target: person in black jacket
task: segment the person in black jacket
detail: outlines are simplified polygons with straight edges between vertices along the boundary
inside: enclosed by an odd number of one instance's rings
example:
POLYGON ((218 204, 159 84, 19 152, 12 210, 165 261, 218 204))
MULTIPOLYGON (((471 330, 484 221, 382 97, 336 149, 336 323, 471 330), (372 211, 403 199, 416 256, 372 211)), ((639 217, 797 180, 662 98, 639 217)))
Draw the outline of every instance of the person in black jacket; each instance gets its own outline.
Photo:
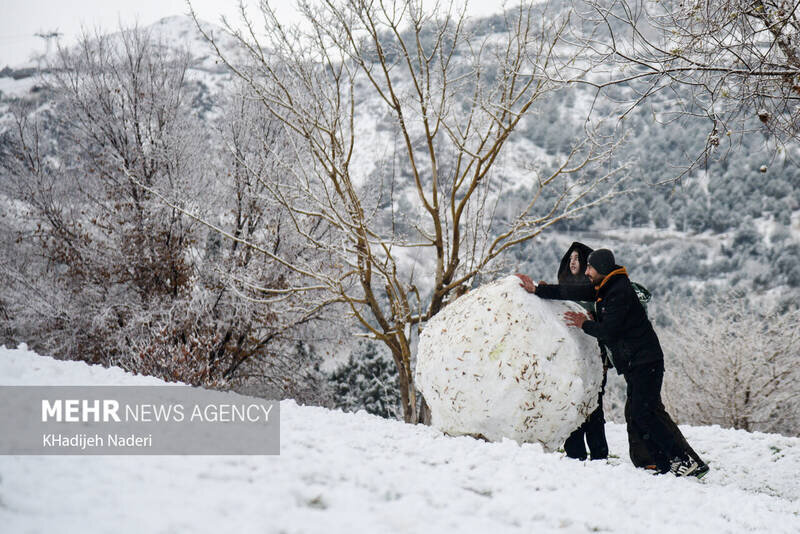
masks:
MULTIPOLYGON (((603 395, 606 382, 607 362, 602 348, 599 355, 603 360, 603 374, 601 388, 598 398, 598 406, 580 427, 573 431, 564 443, 564 451, 568 457, 583 460, 587 459, 587 444, 591 460, 600 460, 608 458, 608 446, 605 431, 605 421, 603 409, 603 395)), ((592 249, 581 242, 573 242, 561 260, 557 276, 559 284, 591 286, 591 281, 585 274, 587 259, 592 249)), ((590 314, 594 314, 594 301, 581 301, 577 303, 585 308, 590 314)))
POLYGON ((608 349, 611 362, 619 374, 624 376, 627 386, 627 400, 630 411, 630 423, 643 441, 660 472, 671 472, 677 476, 694 475, 708 470, 706 465, 702 470, 699 462, 687 454, 665 421, 664 416, 669 417, 664 410, 660 395, 664 369, 663 353, 657 336, 628 278, 626 268, 616 265, 613 253, 607 249, 597 249, 588 256, 585 273, 592 282, 592 286, 572 285, 534 285, 529 278, 523 276, 523 287, 541 298, 565 300, 595 300, 596 318, 591 320, 581 313, 569 311, 564 314, 567 325, 580 328, 587 334, 596 338, 608 349))

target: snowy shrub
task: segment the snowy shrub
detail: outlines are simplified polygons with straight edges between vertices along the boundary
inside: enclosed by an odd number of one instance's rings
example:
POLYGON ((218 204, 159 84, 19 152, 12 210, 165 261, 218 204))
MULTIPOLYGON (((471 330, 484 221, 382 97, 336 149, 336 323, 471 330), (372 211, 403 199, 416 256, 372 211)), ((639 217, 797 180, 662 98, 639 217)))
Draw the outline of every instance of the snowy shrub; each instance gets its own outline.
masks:
POLYGON ((14 216, 0 220, 0 322, 0 343, 25 343, 58 357, 120 366, 133 372, 209 387, 226 387, 240 379, 271 383, 277 397, 309 398, 316 382, 299 378, 315 372, 312 362, 282 357, 294 326, 316 319, 293 298, 277 295, 292 282, 285 269, 233 239, 209 239, 206 228, 173 204, 193 206, 195 216, 218 212, 215 222, 229 235, 252 241, 257 234, 264 249, 315 258, 314 254, 297 248, 273 206, 253 203, 262 196, 264 184, 245 169, 256 168, 270 176, 269 162, 252 165, 253 147, 276 140, 277 130, 240 100, 220 98, 217 123, 201 121, 201 112, 190 107, 195 91, 208 89, 186 81, 189 58, 140 29, 124 29, 114 36, 85 36, 76 47, 60 50, 55 67, 45 76, 51 106, 17 105, 8 115, 15 128, 0 132, 0 194, 13 200, 14 216))
POLYGON ((800 368, 797 364, 800 348, 800 309, 765 309, 741 295, 732 294, 714 298, 707 302, 685 302, 671 309, 672 326, 660 335, 665 354, 666 374, 664 384, 664 395, 671 412, 682 422, 703 425, 713 424, 752 431, 774 432, 800 436, 800 395, 798 391, 800 368))
POLYGON ((397 380, 397 370, 387 351, 381 345, 369 340, 360 340, 350 354, 348 361, 333 372, 329 378, 333 388, 335 406, 344 410, 353 412, 362 409, 372 414, 387 418, 396 418, 400 416, 400 398, 397 380))
POLYGON ((800 245, 793 243, 785 246, 782 246, 776 250, 774 256, 771 260, 778 274, 781 275, 778 281, 787 283, 789 286, 796 287, 800 286, 800 245))
POLYGON ((670 215, 669 208, 663 201, 659 201, 653 208, 651 212, 651 217, 656 228, 663 229, 669 228, 670 224, 670 215))
MULTIPOLYGON (((268 353, 252 358, 247 358, 237 374, 230 382, 231 389, 260 397, 274 399, 293 399, 301 404, 332 407, 332 390, 326 373, 321 370, 323 355, 318 353, 314 346, 296 339, 293 343, 288 341, 272 344, 268 353)), ((307 334, 303 337, 312 337, 307 334)))
POLYGON ((736 248, 752 247, 761 242, 762 238, 758 231, 753 225, 752 221, 748 220, 740 226, 739 230, 734 234, 733 247, 736 248))
POLYGON ((689 247, 684 253, 674 256, 669 262, 663 271, 673 276, 688 277, 701 277, 703 268, 701 262, 705 258, 702 251, 696 247, 689 247))

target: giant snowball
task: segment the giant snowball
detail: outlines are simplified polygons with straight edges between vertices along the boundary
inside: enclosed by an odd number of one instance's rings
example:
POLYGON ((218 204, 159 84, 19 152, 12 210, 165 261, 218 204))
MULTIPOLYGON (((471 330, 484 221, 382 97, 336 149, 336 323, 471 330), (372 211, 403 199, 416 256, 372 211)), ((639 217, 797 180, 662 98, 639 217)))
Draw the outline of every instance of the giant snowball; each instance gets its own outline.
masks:
POLYGON ((562 314, 567 310, 584 311, 573 302, 545 300, 524 291, 517 276, 509 276, 476 289, 454 301, 430 320, 420 336, 416 367, 416 381, 430 408, 433 426, 448 434, 482 436, 491 441, 509 438, 521 442, 539 442, 548 450, 556 450, 596 407, 602 376, 602 365, 596 340, 574 327, 566 327, 562 314))

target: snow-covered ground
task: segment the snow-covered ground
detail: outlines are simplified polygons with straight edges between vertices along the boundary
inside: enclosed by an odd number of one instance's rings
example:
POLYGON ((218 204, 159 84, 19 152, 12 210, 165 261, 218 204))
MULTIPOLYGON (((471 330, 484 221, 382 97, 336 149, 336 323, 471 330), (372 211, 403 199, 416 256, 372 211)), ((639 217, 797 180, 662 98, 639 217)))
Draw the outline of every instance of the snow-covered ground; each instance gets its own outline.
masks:
MULTIPOLYGON (((711 465, 712 471, 701 481, 664 476, 654 477, 628 464, 624 426, 611 424, 607 427, 612 456, 608 462, 577 462, 557 453, 544 453, 539 445, 519 445, 515 442, 487 443, 466 437, 450 438, 429 427, 408 425, 363 414, 351 414, 281 402, 281 454, 277 456, 0 456, 0 533, 176 533, 180 532, 291 533, 474 532, 478 533, 609 532, 650 533, 800 532, 800 439, 707 427, 683 427, 690 442, 711 465)), ((0 347, 0 384, 11 385, 153 385, 156 379, 131 376, 121 371, 43 357, 24 349, 10 350, 0 347)))

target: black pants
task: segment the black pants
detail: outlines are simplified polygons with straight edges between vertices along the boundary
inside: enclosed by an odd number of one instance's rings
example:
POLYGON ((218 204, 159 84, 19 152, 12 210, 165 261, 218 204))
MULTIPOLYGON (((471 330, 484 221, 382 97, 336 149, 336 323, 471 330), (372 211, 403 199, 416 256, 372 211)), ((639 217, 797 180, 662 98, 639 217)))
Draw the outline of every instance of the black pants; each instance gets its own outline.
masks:
POLYGON ((668 469, 670 460, 676 457, 684 458, 688 456, 688 442, 684 447, 681 443, 686 441, 665 410, 660 396, 664 370, 663 361, 660 361, 635 367, 624 375, 627 385, 626 418, 630 433, 642 442, 631 444, 632 460, 636 464, 638 460, 633 458, 633 445, 644 448, 655 465, 662 471, 668 469))
MULTIPOLYGON (((626 402, 625 409, 625 417, 629 446, 629 452, 630 458, 634 466, 639 467, 644 467, 650 465, 657 465, 656 461, 651 454, 647 445, 631 423, 630 412, 630 402, 626 402)), ((678 427, 666 411, 662 411, 658 415, 662 422, 672 433, 675 440, 684 452, 700 464, 704 463, 701 458, 688 443, 686 439, 678 427)))
POLYGON ((570 434, 564 444, 564 450, 568 457, 583 460, 587 458, 586 448, 584 444, 584 439, 588 445, 592 460, 606 459, 608 456, 608 446, 606 438, 604 426, 605 422, 603 408, 603 395, 606 382, 606 370, 604 369, 603 374, 603 378, 600 392, 598 396, 598 406, 581 426, 570 434))

